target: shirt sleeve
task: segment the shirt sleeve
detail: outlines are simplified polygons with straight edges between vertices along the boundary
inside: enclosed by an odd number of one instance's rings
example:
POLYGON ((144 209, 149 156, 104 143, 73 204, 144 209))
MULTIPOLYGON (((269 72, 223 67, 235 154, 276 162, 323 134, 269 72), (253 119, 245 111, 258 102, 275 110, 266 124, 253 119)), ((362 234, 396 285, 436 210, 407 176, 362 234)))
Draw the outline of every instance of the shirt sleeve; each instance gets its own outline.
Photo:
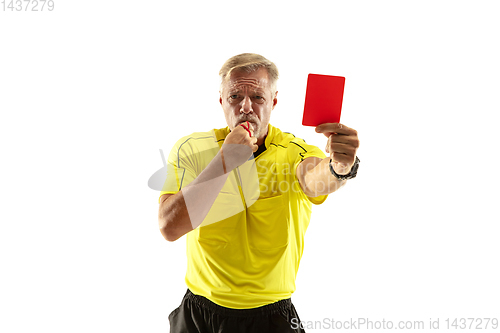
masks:
POLYGON ((164 194, 175 194, 194 180, 197 176, 197 168, 198 162, 196 159, 196 154, 189 154, 189 151, 193 149, 189 143, 190 137, 184 137, 179 140, 176 143, 172 148, 166 161, 167 173, 163 187, 160 194, 160 198, 164 194))
MULTIPOLYGON (((305 159, 309 157, 317 157, 323 159, 327 157, 322 150, 317 147, 313 145, 306 144, 304 140, 299 138, 295 138, 289 143, 298 147, 297 149, 293 149, 294 152, 292 158, 292 169, 296 180, 296 171, 299 164, 305 159)), ((317 205, 321 204, 327 199, 328 195, 322 195, 315 197, 310 197, 306 195, 301 191, 308 200, 314 204, 317 205)))
POLYGON ((175 194, 195 180, 212 159, 217 155, 219 148, 214 132, 195 132, 178 140, 172 148, 168 156, 166 163, 166 177, 160 195, 167 194, 175 194))

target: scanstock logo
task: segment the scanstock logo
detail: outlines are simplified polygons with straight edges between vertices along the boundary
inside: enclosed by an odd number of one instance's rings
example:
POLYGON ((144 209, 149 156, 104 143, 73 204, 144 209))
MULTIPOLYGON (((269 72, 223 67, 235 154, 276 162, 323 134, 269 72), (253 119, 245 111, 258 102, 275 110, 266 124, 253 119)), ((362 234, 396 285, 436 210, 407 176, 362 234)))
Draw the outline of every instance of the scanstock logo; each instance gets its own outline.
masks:
POLYGON ((164 154, 162 149, 160 149, 160 155, 164 166, 151 175, 148 181, 148 187, 153 190, 160 191, 162 191, 162 189, 165 183, 167 176, 167 164, 165 159, 164 154))

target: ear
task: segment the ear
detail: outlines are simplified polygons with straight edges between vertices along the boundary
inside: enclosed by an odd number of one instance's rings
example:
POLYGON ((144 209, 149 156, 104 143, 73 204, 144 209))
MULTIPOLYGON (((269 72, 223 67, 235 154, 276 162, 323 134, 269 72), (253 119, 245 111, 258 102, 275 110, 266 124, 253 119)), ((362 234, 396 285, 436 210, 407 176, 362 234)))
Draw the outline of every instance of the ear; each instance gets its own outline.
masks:
POLYGON ((276 105, 278 101, 277 98, 278 91, 277 90, 274 96, 273 102, 273 106, 272 108, 273 110, 276 105))
POLYGON ((219 101, 222 106, 222 98, 221 95, 219 101))

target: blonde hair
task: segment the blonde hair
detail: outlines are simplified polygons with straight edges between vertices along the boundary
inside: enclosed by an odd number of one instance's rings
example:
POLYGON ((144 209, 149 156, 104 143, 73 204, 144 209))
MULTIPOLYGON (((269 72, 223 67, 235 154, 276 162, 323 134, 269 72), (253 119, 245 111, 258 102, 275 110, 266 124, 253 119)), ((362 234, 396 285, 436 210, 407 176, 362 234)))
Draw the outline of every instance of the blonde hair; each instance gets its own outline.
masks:
POLYGON ((220 92, 222 92, 223 85, 230 76, 233 71, 239 71, 243 70, 249 73, 255 71, 256 71, 260 68, 266 68, 268 74, 271 90, 273 97, 276 92, 277 88, 277 82, 279 75, 278 70, 275 64, 264 57, 258 54, 252 53, 243 53, 232 57, 226 61, 222 67, 219 72, 221 79, 220 92))

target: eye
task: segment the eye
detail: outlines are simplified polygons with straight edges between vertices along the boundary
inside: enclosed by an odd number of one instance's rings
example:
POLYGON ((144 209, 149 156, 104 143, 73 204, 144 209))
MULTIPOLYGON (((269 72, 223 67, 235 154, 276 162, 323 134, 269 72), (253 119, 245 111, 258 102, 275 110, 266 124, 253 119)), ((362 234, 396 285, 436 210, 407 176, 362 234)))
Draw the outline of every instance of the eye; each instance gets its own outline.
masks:
POLYGON ((231 99, 235 99, 239 96, 235 94, 231 95, 230 96, 231 99))

